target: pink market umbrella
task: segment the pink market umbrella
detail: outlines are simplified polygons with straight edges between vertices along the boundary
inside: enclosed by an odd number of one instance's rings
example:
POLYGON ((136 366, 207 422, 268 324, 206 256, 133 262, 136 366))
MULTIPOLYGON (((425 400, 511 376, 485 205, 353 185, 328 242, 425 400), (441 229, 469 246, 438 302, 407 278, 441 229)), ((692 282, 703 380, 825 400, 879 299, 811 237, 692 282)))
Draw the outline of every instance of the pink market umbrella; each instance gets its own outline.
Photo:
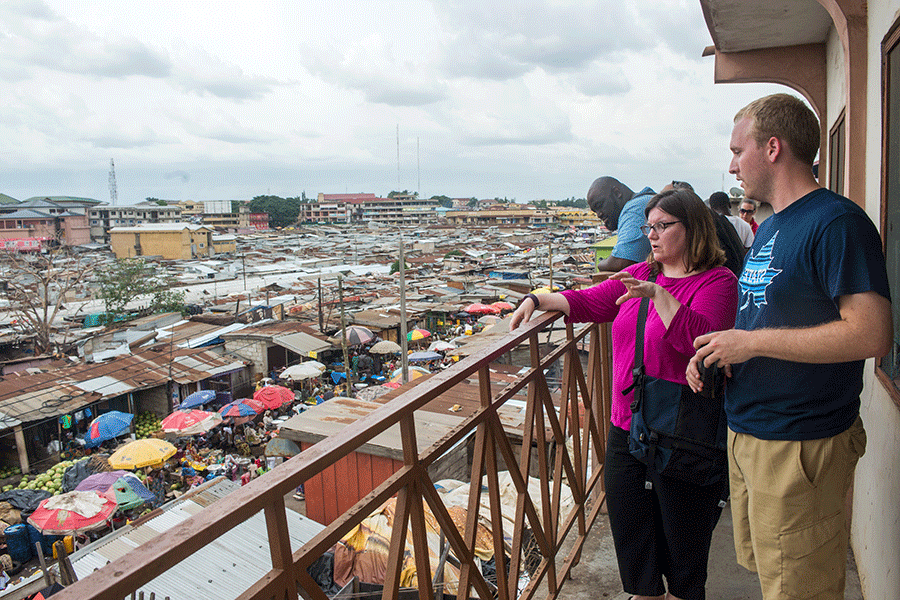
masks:
POLYGON ((265 409, 276 409, 287 403, 293 402, 296 399, 293 391, 282 386, 272 386, 265 386, 256 391, 253 396, 253 399, 263 404, 265 409))
POLYGON ((199 410, 193 410, 187 411, 177 410, 163 419, 160 425, 166 433, 178 433, 188 435, 194 435, 205 433, 219 424, 223 420, 216 413, 199 410))
POLYGON ((74 491, 44 499, 27 521, 44 534, 49 535, 63 535, 82 532, 100 528, 109 520, 117 508, 116 502, 110 498, 95 491, 74 491))
POLYGON ((474 314, 498 314, 501 312, 500 309, 492 306, 481 303, 473 303, 464 308, 463 310, 471 315, 474 314))

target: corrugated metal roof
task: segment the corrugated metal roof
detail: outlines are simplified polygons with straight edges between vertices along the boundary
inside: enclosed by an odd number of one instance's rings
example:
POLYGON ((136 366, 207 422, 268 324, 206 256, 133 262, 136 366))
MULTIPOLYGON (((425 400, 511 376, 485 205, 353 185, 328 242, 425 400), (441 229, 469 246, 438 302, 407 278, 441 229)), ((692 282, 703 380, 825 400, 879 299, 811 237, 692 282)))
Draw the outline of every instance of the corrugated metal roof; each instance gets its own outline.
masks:
MULTIPOLYGON (((213 598, 220 600, 236 598, 265 575, 272 567, 264 513, 260 512, 221 536, 166 572, 137 590, 147 598, 152 592, 159 598, 213 598)), ((163 513, 134 528, 127 527, 117 531, 72 555, 72 564, 79 579, 86 577, 96 570, 196 514, 220 498, 239 488, 239 484, 222 478, 207 484, 196 493, 174 501, 165 507, 163 513)), ((290 509, 286 510, 291 550, 296 551, 322 530, 324 526, 290 509)))
MULTIPOLYGON (((181 384, 199 382, 219 374, 237 370, 249 364, 238 357, 209 349, 179 349, 171 352, 158 352, 150 350, 101 363, 73 365, 35 374, 9 374, 0 381, 0 413, 23 422, 34 421, 70 413, 94 402, 126 393, 165 385, 170 379, 181 384)), ((0 421, 0 428, 9 426, 0 421)))
POLYGON ((330 343, 321 340, 311 335, 301 332, 297 332, 290 334, 276 337, 271 340, 275 343, 280 346, 302 355, 306 355, 310 352, 318 352, 330 349, 332 347, 330 343))

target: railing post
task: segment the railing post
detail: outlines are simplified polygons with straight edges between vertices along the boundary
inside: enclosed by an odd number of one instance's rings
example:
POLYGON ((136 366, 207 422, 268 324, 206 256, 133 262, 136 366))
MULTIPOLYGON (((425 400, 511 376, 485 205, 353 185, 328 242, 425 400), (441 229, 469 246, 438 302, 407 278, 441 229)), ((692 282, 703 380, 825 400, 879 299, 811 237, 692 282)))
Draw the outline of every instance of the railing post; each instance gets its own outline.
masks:
POLYGON ((278 586, 289 598, 297 598, 298 594, 296 580, 293 571, 293 563, 284 499, 281 495, 271 499, 270 503, 266 505, 264 510, 273 570, 280 571, 278 577, 282 584, 278 586))

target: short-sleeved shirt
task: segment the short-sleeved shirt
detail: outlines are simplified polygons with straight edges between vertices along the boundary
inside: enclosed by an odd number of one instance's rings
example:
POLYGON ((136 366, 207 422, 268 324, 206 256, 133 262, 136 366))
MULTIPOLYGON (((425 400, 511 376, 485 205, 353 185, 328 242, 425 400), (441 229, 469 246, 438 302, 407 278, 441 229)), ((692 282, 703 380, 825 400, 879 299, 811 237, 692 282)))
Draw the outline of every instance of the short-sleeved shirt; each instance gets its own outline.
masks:
POLYGON ((735 229, 745 249, 752 247, 755 235, 750 225, 739 217, 726 215, 726 217, 735 229))
POLYGON ((651 188, 646 187, 633 196, 623 207, 619 215, 616 244, 611 252, 612 256, 637 263, 645 260, 651 251, 649 241, 639 228, 646 223, 645 209, 648 202, 656 194, 651 188))
MULTIPOLYGON (((817 189, 765 220, 759 227, 739 281, 741 297, 735 328, 744 330, 811 327, 838 320, 840 316, 838 301, 843 296, 873 291, 890 298, 884 258, 877 229, 863 210, 849 200, 825 189, 817 189)), ((823 364, 801 363, 762 357, 757 357, 732 366, 734 376, 726 381, 726 411, 731 429, 763 439, 778 440, 801 440, 831 437, 849 428, 858 416, 863 385, 863 361, 823 364)))

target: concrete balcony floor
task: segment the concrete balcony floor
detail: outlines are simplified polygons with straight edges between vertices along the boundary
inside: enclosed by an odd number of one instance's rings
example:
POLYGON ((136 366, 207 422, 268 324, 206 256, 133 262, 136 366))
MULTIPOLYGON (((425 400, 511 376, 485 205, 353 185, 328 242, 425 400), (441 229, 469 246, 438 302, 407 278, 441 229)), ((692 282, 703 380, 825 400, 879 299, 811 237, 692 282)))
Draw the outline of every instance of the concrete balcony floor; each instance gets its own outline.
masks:
MULTIPOLYGON (((619 580, 612 540, 606 515, 600 515, 586 542, 581 562, 573 570, 573 578, 566 582, 559 597, 564 600, 580 600, 586 598, 597 598, 603 600, 627 600, 630 595, 623 592, 619 580)), ((713 536, 706 595, 709 600, 761 600, 762 596, 756 574, 748 571, 736 563, 732 532, 730 505, 724 511, 713 536)), ((858 573, 852 551, 848 551, 847 576, 845 600, 863 600, 858 573)))

